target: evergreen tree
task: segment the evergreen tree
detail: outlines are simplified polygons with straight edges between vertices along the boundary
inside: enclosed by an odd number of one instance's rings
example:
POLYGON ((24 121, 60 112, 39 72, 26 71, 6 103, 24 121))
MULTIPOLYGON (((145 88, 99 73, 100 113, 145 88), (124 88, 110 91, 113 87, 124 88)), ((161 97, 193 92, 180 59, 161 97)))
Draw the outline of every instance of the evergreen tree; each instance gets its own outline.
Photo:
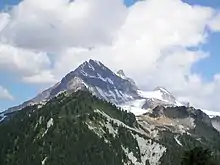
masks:
POLYGON ((218 164, 214 162, 213 157, 211 151, 207 150, 209 149, 204 149, 201 147, 197 147, 193 149, 185 152, 182 159, 181 165, 216 165, 218 164))

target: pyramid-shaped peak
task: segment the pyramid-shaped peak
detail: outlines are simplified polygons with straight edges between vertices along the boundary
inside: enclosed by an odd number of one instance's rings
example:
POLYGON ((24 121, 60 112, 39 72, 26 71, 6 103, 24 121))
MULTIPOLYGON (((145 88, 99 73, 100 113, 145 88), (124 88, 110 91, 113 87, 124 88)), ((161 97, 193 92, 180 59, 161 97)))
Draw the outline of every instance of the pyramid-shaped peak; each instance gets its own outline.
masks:
POLYGON ((80 76, 98 78, 102 77, 103 78, 110 78, 115 76, 115 74, 107 67, 102 63, 99 61, 91 59, 88 60, 84 62, 77 68, 69 74, 67 75, 71 77, 74 76, 80 76))

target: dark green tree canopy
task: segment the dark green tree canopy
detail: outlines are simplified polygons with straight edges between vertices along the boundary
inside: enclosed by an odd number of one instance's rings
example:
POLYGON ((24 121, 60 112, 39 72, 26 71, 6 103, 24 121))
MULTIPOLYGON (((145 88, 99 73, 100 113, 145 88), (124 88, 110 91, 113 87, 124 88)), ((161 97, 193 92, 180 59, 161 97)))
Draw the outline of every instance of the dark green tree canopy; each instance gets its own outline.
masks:
POLYGON ((218 165, 214 160, 213 156, 211 151, 207 149, 203 149, 202 147, 197 147, 193 149, 185 152, 182 159, 181 165, 218 165))

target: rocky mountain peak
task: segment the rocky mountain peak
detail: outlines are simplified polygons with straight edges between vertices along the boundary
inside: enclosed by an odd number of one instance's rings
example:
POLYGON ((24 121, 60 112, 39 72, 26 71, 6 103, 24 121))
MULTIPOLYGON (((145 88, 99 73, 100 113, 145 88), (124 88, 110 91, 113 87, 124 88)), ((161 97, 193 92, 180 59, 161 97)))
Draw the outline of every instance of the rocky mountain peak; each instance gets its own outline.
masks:
POLYGON ((43 101, 47 101, 61 93, 65 91, 69 93, 75 92, 79 90, 87 90, 98 97, 102 99, 113 103, 117 105, 136 98, 140 96, 137 95, 137 88, 133 80, 129 79, 124 79, 117 75, 99 61, 94 60, 90 59, 90 60, 84 62, 78 67, 74 70, 67 74, 62 80, 52 87, 46 90, 39 94, 34 98, 18 106, 10 108, 5 112, 11 112, 19 110, 29 105, 38 104, 43 101))
MULTIPOLYGON (((84 85, 89 91, 100 98, 111 102, 117 104, 127 101, 131 99, 137 95, 135 86, 129 80, 125 79, 124 79, 118 76, 103 64, 101 62, 89 59, 91 60, 87 61, 86 61, 73 71, 68 74, 61 80, 60 87, 59 87, 55 89, 56 93, 59 91, 72 90, 72 86, 68 85, 73 81, 73 78, 77 77, 82 80, 80 81, 79 81, 82 87, 84 85)), ((74 90, 76 86, 74 84, 74 90)))
POLYGON ((163 99, 171 103, 176 104, 177 103, 176 99, 166 88, 158 86, 158 87, 155 88, 154 91, 159 91, 161 94, 162 99, 163 99))
POLYGON ((67 76, 70 75, 68 76, 76 75, 76 74, 80 76, 100 77, 101 76, 105 77, 110 75, 115 74, 103 64, 99 61, 94 60, 90 59, 90 60, 84 62, 77 68, 73 71, 68 74, 67 76))

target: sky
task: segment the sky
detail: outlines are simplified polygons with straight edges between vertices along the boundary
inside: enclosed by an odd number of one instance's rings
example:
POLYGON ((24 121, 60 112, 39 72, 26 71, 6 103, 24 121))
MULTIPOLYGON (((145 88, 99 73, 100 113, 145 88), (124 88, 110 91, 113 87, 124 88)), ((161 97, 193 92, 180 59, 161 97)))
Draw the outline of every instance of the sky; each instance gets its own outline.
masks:
POLYGON ((0 111, 23 102, 33 97, 38 93, 54 84, 58 81, 70 71, 75 69, 80 63, 91 58, 101 61, 114 71, 123 69, 127 75, 133 78, 142 89, 147 90, 151 90, 158 86, 163 86, 173 93, 180 101, 189 101, 194 107, 214 111, 220 111, 220 105, 217 104, 220 99, 220 43, 220 0, 145 0, 140 1, 130 0, 77 0, 70 2, 67 0, 1 0, 0 6, 0 111))

